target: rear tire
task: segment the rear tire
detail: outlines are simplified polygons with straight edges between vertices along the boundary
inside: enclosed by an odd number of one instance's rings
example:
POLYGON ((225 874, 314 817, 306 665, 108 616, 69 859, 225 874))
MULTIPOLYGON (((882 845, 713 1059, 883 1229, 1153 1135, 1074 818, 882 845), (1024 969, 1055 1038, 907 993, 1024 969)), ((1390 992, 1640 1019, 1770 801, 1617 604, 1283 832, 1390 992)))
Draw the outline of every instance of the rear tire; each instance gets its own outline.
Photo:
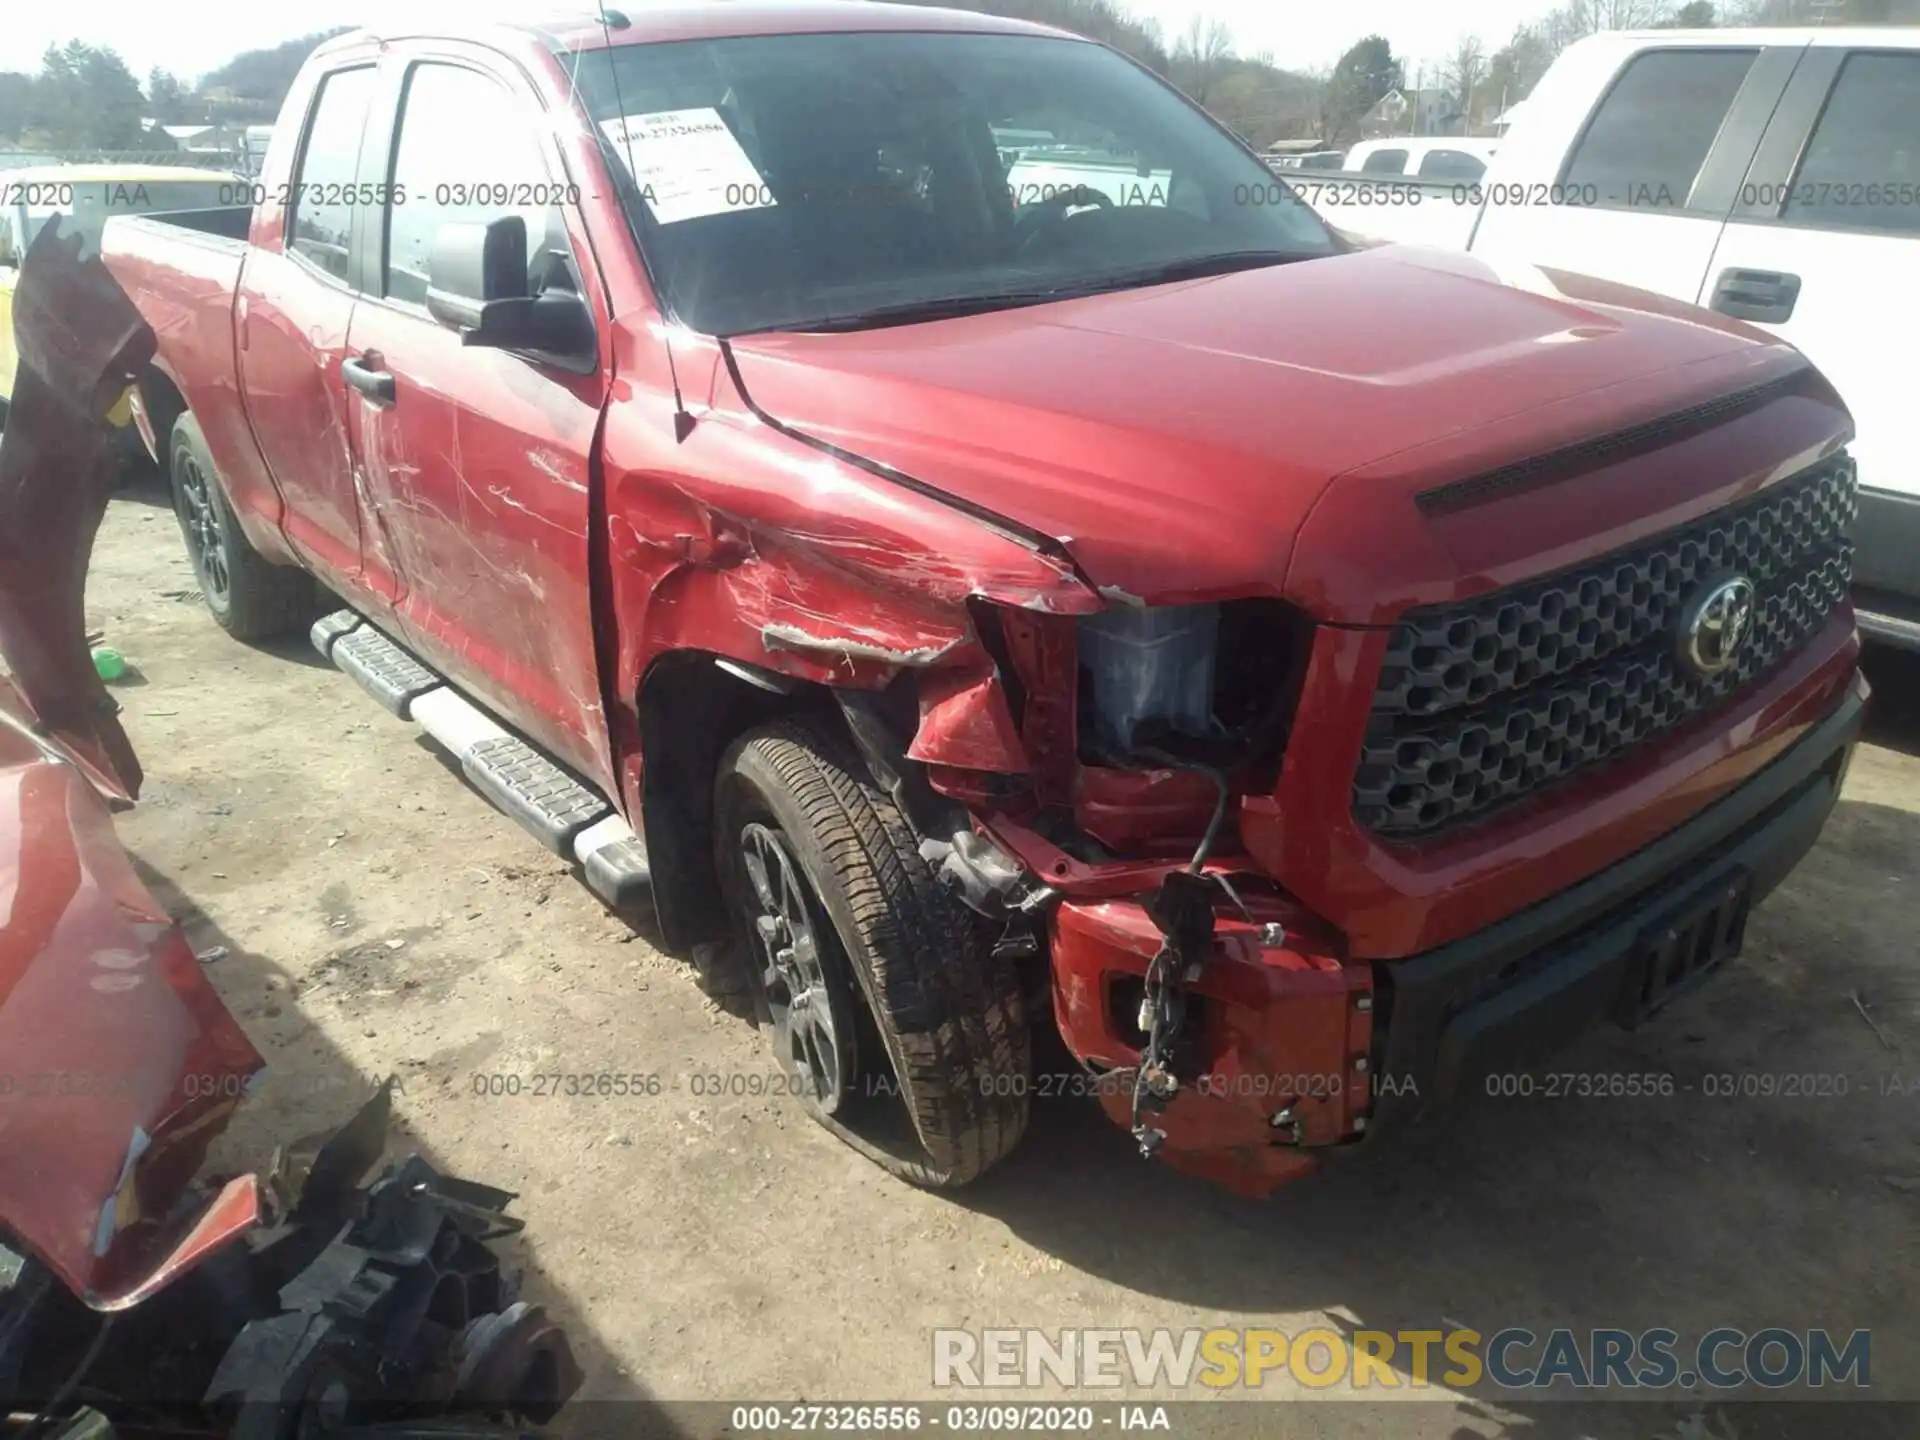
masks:
POLYGON ((233 515, 199 425, 190 412, 176 420, 169 447, 169 471, 175 511, 197 581, 214 620, 234 638, 246 640, 274 637, 305 626, 316 605, 312 579, 304 570, 271 564, 252 548, 233 515))
POLYGON ((804 1107, 829 1130, 895 1175, 924 1187, 965 1185, 1013 1151, 1027 1126, 1031 1051, 1026 1003, 1013 965, 995 954, 985 925, 938 882, 917 848, 917 837, 888 796, 876 789, 841 741, 811 723, 782 721, 751 731, 723 756, 716 784, 715 857, 758 1008, 804 1107), (793 976, 791 940, 809 917, 825 922, 800 952, 818 951, 811 973, 833 991, 830 1022, 811 1038, 833 1037, 843 1084, 829 1094, 805 1059, 828 1047, 795 1037, 791 984, 778 977, 782 944, 793 976), (797 872, 805 894, 790 926, 777 919, 753 873, 753 855, 766 881, 774 870, 797 872))

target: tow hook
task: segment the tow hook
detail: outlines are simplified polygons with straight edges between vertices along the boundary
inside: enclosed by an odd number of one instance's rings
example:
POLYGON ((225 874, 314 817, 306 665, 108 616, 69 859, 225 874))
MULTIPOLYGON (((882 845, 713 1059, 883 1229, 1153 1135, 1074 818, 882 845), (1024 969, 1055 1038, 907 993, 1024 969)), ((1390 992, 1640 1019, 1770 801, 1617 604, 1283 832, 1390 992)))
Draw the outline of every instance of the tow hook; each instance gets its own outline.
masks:
POLYGON ((1138 1025, 1148 1036, 1136 1073, 1132 1101, 1132 1133, 1145 1158, 1154 1158, 1165 1139, 1165 1132, 1149 1123, 1149 1117, 1165 1109, 1180 1087, 1173 1056, 1186 1016, 1186 987, 1198 980, 1211 953, 1215 920, 1211 894, 1213 881, 1191 870, 1167 873, 1158 892, 1144 904, 1147 914, 1164 938, 1146 971, 1138 1025))

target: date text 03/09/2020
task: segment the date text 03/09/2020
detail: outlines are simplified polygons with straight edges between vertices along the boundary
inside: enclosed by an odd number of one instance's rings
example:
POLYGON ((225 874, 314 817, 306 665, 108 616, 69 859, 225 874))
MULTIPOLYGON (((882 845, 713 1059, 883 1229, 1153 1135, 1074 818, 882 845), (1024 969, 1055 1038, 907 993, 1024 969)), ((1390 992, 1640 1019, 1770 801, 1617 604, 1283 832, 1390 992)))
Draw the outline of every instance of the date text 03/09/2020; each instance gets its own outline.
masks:
POLYGON ((729 1413, 729 1429, 740 1434, 804 1432, 917 1432, 925 1430, 963 1435, 1025 1433, 1052 1435, 1110 1430, 1171 1432, 1174 1427, 1166 1404, 965 1403, 949 1405, 797 1402, 734 1405, 729 1413))

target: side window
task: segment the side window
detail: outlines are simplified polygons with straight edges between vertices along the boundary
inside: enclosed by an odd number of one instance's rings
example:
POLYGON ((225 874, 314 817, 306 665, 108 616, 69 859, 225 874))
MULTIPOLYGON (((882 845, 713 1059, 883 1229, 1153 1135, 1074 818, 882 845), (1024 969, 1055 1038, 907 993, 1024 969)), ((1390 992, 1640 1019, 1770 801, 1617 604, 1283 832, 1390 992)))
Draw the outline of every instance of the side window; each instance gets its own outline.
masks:
POLYGON ((362 135, 373 89, 374 71, 370 66, 331 73, 322 81, 295 184, 292 189, 294 207, 289 232, 291 249, 335 277, 347 279, 349 246, 354 214, 353 196, 362 135))
POLYGON ((1757 49, 1655 50, 1634 57, 1606 94, 1578 142, 1563 177, 1564 187, 1592 187, 1599 205, 1654 210, 1684 210, 1699 171, 1757 53, 1757 49))
POLYGON ((1845 61, 1809 141, 1782 215, 1789 224, 1871 229, 1900 234, 1920 234, 1920 53, 1854 54, 1845 61))
POLYGON ((1404 174, 1408 152, 1404 149, 1383 149, 1374 151, 1365 158, 1361 167, 1362 173, 1384 173, 1397 175, 1404 174))
POLYGON ((1486 168, 1485 163, 1478 157, 1463 151, 1451 149, 1435 149, 1428 152, 1421 160, 1418 173, 1423 178, 1458 181, 1474 181, 1481 178, 1486 168))
POLYGON ((487 75, 450 64, 424 63, 414 66, 407 83, 394 155, 392 181, 395 203, 389 208, 385 268, 385 295, 424 306, 434 242, 444 223, 487 223, 506 215, 521 215, 526 225, 532 289, 572 283, 567 241, 556 204, 564 187, 552 184, 534 131, 526 124, 513 97, 487 75))

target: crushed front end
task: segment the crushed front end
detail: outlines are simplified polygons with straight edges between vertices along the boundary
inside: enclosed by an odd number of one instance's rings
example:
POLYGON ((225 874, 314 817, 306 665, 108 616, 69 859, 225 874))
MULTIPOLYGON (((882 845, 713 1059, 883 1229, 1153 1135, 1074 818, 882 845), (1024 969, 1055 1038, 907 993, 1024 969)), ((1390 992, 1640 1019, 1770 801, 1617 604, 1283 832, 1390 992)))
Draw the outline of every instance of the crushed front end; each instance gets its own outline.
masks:
MULTIPOLYGON (((1337 602, 1339 574, 1282 595, 1149 606, 1130 600, 1088 617, 976 606, 986 664, 976 676, 924 684, 914 747, 932 789, 967 806, 979 834, 1024 877, 1014 919, 1047 962, 1053 1015, 1088 1089, 1149 1155, 1253 1193, 1312 1168, 1316 1151, 1350 1142, 1470 1089, 1489 1072, 1539 1063, 1603 1017, 1633 1025, 1737 954, 1747 912, 1810 848, 1837 796, 1866 700, 1848 592, 1854 486, 1844 413, 1810 371, 1683 435, 1725 446, 1726 482, 1650 507, 1646 497, 1673 457, 1656 444, 1571 458, 1516 486, 1400 494, 1423 528, 1432 582, 1384 586, 1358 606, 1337 602), (1535 545, 1520 510, 1531 507, 1547 537, 1580 538, 1569 492, 1610 483, 1607 501, 1583 528, 1608 543, 1535 545), (1508 555, 1461 575, 1474 526, 1507 530, 1508 555)), ((1301 540, 1307 573, 1361 542, 1314 547, 1301 540)))

